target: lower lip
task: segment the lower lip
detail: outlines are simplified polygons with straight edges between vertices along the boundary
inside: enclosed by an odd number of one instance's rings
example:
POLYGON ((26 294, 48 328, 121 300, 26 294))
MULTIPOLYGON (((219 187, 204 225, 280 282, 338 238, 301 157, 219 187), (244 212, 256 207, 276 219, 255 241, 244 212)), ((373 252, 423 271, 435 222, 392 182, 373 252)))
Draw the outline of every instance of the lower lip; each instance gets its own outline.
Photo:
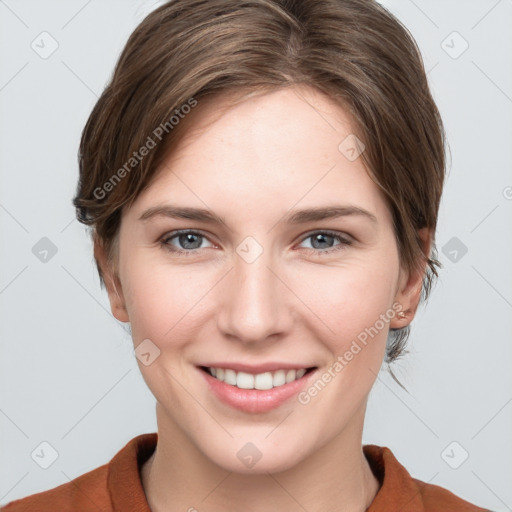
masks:
POLYGON ((317 370, 310 371, 301 378, 286 384, 268 390, 242 389, 219 380, 200 368, 198 368, 199 372, 203 375, 212 392, 224 403, 245 412, 252 413, 261 413, 269 411, 278 407, 295 395, 305 386, 309 379, 317 370))

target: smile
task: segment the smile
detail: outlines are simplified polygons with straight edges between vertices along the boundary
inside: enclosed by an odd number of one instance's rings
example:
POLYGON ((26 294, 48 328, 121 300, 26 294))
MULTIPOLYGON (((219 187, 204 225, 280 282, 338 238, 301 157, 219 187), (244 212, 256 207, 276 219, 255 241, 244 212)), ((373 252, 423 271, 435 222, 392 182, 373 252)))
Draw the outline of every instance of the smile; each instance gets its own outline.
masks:
POLYGON ((229 369, 210 367, 201 367, 204 371, 208 372, 211 376, 220 381, 240 389, 245 389, 268 390, 274 388, 279 387, 299 379, 315 368, 286 369, 282 369, 255 374, 229 369))

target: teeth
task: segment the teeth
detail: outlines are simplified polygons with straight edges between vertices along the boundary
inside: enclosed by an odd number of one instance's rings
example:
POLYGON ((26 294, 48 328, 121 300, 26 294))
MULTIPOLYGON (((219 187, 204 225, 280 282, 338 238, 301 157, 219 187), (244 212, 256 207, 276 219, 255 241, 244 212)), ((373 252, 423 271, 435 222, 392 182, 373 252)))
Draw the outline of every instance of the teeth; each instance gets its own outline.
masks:
POLYGON ((227 369, 224 372, 224 377, 223 381, 227 383, 228 384, 236 386, 237 384, 237 378, 235 370, 227 369))
POLYGON ((256 375, 244 372, 237 372, 231 369, 208 367, 209 373, 214 377, 226 383, 237 387, 241 389, 251 389, 266 390, 278 387, 303 377, 306 372, 305 367, 298 370, 293 369, 285 370, 283 369, 272 372, 266 372, 256 375))
POLYGON ((242 372, 237 372, 236 379, 236 385, 238 388, 245 389, 254 389, 254 376, 250 374, 242 372))

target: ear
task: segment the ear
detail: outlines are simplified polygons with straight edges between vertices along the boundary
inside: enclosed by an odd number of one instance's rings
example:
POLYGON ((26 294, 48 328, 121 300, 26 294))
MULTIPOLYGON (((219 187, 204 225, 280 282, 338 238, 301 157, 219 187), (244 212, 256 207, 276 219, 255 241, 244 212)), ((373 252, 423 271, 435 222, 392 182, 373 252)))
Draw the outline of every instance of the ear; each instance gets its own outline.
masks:
MULTIPOLYGON (((419 270, 408 273, 401 267, 398 286, 394 301, 400 303, 405 317, 401 317, 399 313, 390 321, 390 328, 401 328, 410 324, 416 313, 421 295, 423 280, 428 262, 424 261, 419 270)), ((422 241, 423 251, 426 257, 430 255, 433 233, 432 229, 428 228, 423 228, 417 231, 422 241)))
POLYGON ((96 239, 94 242, 94 255, 98 265, 101 270, 107 290, 112 313, 115 318, 122 322, 129 322, 129 319, 125 303, 121 282, 115 270, 109 262, 107 256, 106 252, 101 242, 96 239))

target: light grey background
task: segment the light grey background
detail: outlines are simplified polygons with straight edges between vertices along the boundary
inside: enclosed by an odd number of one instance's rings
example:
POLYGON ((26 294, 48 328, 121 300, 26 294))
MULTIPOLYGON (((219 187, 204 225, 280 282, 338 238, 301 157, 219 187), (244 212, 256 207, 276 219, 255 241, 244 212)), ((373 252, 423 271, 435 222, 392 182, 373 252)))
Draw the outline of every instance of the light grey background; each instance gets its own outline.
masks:
MULTIPOLYGON (((131 31, 159 1, 89 0, 56 1, 0 0, 0 504, 60 485, 109 461, 134 435, 156 431, 154 400, 139 372, 126 329, 111 316, 106 293, 100 290, 88 234, 75 219, 71 199, 76 189, 78 140, 86 119, 111 74, 116 59, 131 31), (30 456, 45 441, 55 448, 59 458, 44 470, 30 456), (58 250, 43 263, 31 250, 45 236, 58 250), (47 59, 39 55, 52 49, 53 39, 59 46, 47 59)), ((437 242, 443 270, 426 308, 422 306, 413 324, 408 357, 395 365, 395 372, 411 393, 403 392, 383 370, 371 394, 363 442, 388 446, 415 478, 445 487, 473 503, 498 511, 512 510, 512 280, 511 276, 512 144, 512 0, 388 0, 383 2, 411 31, 422 50, 433 92, 445 123, 451 150, 449 175, 441 207, 437 242)))

